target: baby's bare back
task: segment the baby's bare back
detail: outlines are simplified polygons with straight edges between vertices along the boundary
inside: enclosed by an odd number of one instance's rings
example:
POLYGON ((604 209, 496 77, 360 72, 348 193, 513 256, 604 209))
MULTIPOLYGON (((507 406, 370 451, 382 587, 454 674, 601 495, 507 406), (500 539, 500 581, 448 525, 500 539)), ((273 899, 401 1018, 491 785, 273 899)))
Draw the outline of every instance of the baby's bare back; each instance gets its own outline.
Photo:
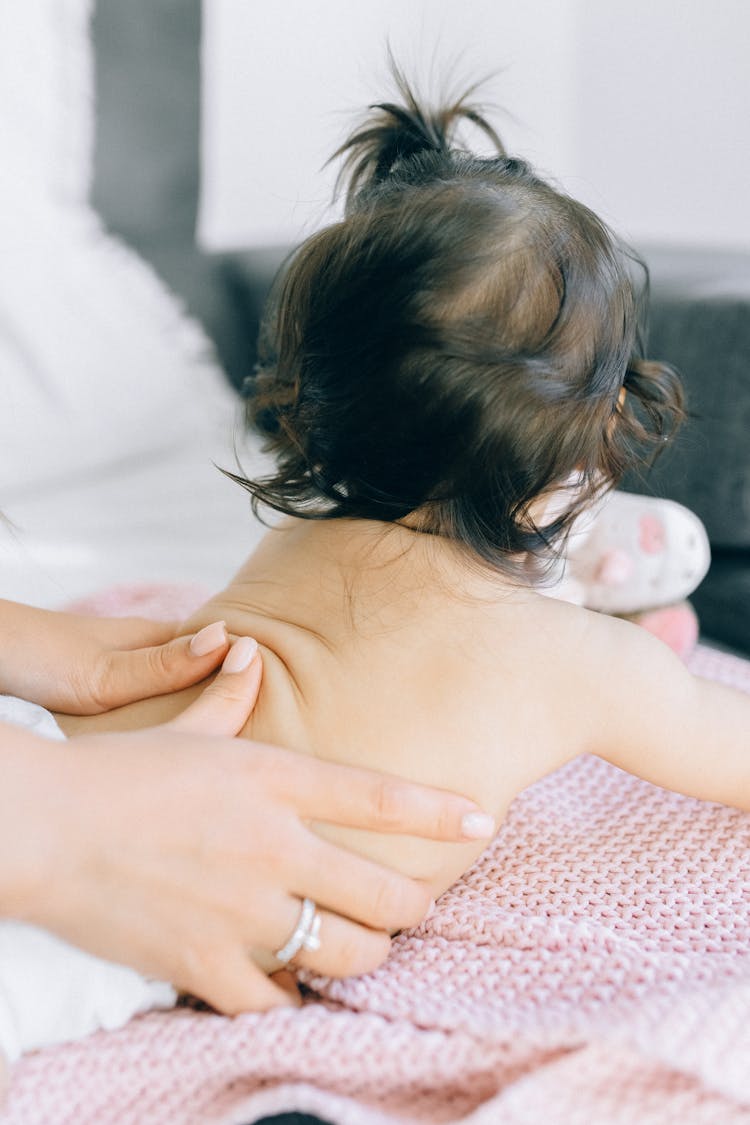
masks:
MULTIPOLYGON (((265 670, 258 704, 242 735, 335 761, 364 766, 467 794, 500 821, 516 794, 585 749, 592 691, 589 636, 601 630, 600 618, 468 565, 465 557, 443 540, 364 522, 294 523, 270 533, 224 591, 204 605, 183 628, 189 632, 222 617, 233 634, 255 636, 261 647, 265 670)), ((448 887, 473 861, 480 847, 381 835, 320 825, 319 832, 402 871, 429 880, 436 894, 448 887)), ((175 716, 200 688, 133 704, 102 716, 65 720, 67 733, 150 726, 175 716)))
MULTIPOLYGON (((191 626, 222 613, 233 630, 252 631, 264 648, 264 683, 259 704, 244 734, 250 737, 279 743, 332 760, 370 767, 467 794, 500 820, 516 794, 579 752, 576 656, 589 614, 494 577, 467 572, 465 560, 441 555, 442 545, 409 541, 406 554, 392 542, 384 556, 374 549, 351 555, 351 532, 327 525, 272 534, 241 571, 230 590, 243 619, 239 621, 221 595, 191 626), (342 555, 359 563, 341 566, 342 555)), ((320 832, 406 872, 429 879, 438 894, 469 866, 479 851, 477 844, 450 845, 321 827, 320 832)))

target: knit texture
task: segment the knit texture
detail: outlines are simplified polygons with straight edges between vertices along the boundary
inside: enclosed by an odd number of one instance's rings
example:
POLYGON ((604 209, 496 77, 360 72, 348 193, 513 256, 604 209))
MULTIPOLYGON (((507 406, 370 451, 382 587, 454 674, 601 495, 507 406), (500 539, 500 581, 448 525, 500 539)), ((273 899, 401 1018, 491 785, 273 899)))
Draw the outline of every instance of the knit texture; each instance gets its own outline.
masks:
MULTIPOLYGON (((27 1056, 16 1066, 1 1125, 237 1125, 292 1108, 313 1112, 332 1122, 371 1125, 416 1122, 522 1125, 732 1124, 750 1119, 750 815, 669 793, 589 756, 574 761, 525 791, 514 801, 495 841, 460 881, 442 896, 428 922, 396 938, 387 964, 367 976, 340 982, 307 975, 310 994, 302 1008, 233 1018, 184 1010, 140 1016, 121 1030, 27 1056)), ((750 663, 699 645, 691 660, 692 671, 750 692, 750 663)), ((103 601, 91 600, 80 609, 162 615, 159 596, 122 588, 103 601)), ((180 599, 173 589, 164 593, 172 617, 180 599)), ((192 609, 197 592, 189 591, 182 609, 192 609)))

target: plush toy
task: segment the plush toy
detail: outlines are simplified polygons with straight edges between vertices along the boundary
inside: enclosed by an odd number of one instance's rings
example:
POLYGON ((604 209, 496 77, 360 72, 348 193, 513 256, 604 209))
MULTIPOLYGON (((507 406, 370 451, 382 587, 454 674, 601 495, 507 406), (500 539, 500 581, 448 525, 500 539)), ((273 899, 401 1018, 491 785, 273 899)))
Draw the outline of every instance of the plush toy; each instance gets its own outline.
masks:
POLYGON ((705 529, 699 518, 685 507, 671 501, 613 491, 591 511, 580 516, 570 535, 565 558, 558 563, 545 592, 553 596, 605 613, 628 617, 661 638, 684 659, 689 655, 697 642, 698 624, 695 612, 685 600, 701 582, 710 565, 710 547, 705 529))

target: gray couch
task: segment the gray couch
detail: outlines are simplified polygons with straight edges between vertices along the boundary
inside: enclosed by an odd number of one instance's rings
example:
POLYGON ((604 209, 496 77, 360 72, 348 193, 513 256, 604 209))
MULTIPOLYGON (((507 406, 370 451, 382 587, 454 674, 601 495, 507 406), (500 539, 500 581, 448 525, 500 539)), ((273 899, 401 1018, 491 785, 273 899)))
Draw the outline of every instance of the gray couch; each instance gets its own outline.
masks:
POLYGON ((690 419, 673 445, 656 464, 648 479, 649 489, 691 507, 706 524, 712 548, 712 564, 708 575, 693 597, 705 634, 750 653, 750 254, 642 246, 653 279, 650 315, 649 351, 654 357, 667 359, 682 372, 687 388, 690 419))
MULTIPOLYGON (((93 200, 108 226, 146 256, 212 335, 229 380, 239 389, 253 366, 258 320, 271 278, 284 254, 284 248, 219 255, 203 254, 195 245, 194 234, 199 188, 198 127, 200 116, 200 0, 97 0, 93 23, 96 58, 97 133, 93 200)), ((646 480, 629 480, 625 487, 666 495, 694 509, 707 526, 714 554, 710 573, 693 598, 706 635, 750 654, 750 254, 715 253, 688 247, 676 249, 641 246, 653 276, 648 354, 671 362, 685 375, 692 419, 646 480)))

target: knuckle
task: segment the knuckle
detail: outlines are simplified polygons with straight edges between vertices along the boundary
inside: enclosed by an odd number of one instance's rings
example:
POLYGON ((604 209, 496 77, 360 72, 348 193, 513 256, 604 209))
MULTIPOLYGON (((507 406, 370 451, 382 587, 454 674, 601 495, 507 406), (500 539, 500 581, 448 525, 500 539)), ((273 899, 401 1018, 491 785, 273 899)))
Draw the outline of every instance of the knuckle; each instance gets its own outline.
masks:
POLYGON ((157 681, 161 680, 168 676, 172 671, 173 666, 174 648, 172 644, 167 644, 151 647, 145 650, 146 662, 149 674, 152 677, 157 681))
POLYGON ((380 875, 376 880, 371 890, 369 901, 370 905, 368 913, 371 924, 387 928, 391 922, 399 913, 399 900, 400 896, 393 882, 385 875, 380 875))
POLYGON ((455 811, 441 804, 435 813, 433 818, 434 828, 434 838, 442 840, 456 840, 457 836, 457 825, 458 817, 455 811))
POLYGON ((432 895, 426 885, 404 876, 398 877, 394 876, 389 883, 387 898, 383 896, 383 926, 387 929, 403 929, 421 922, 430 906, 432 895))
POLYGON ((337 960, 342 976, 355 975, 363 961, 362 950, 362 941, 358 937, 355 930, 352 934, 342 939, 337 952, 337 960))
POLYGON ((72 667, 69 674, 72 690, 81 703, 87 702, 89 713, 98 713, 108 710, 111 706, 117 690, 117 674, 110 654, 103 654, 101 658, 95 662, 93 666, 85 671, 79 667, 72 667))
POLYGON ((359 927, 347 927, 347 933, 342 938, 336 952, 337 976, 354 976, 374 970, 385 960, 390 949, 390 939, 386 933, 369 932, 359 927))
POLYGON ((422 920, 428 909, 430 901, 430 892, 425 885, 413 880, 394 875, 381 877, 375 887, 371 898, 372 910, 372 923, 387 930, 407 928, 417 924, 422 920))
POLYGON ((433 896, 431 888, 423 883, 411 881, 402 889, 399 908, 399 919, 391 924, 395 928, 407 928, 418 925, 426 918, 433 896))
POLYGON ((211 699, 222 705, 235 705, 245 703, 246 699, 236 682, 231 682, 220 674, 209 687, 206 688, 203 694, 203 698, 211 699))
POLYGON ((373 797, 373 808, 378 824, 384 829, 396 827, 401 822, 401 808, 400 789, 398 783, 392 779, 384 776, 375 781, 373 797))

